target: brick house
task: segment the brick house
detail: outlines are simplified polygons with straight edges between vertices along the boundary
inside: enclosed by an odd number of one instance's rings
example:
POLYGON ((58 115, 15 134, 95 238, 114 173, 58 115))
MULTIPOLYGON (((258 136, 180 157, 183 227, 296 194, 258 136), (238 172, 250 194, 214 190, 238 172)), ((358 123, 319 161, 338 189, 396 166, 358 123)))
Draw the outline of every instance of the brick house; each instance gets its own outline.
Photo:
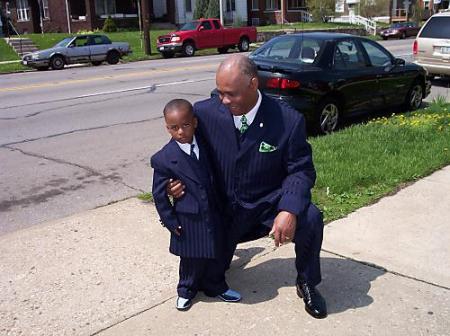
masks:
MULTIPOLYGON (((0 8, 3 16, 9 17, 13 25, 20 34, 27 33, 56 32, 75 33, 81 30, 89 31, 102 28, 105 19, 110 15, 119 27, 138 28, 138 17, 140 0, 0 0, 0 8)), ((148 0, 149 14, 152 22, 166 22, 176 25, 180 25, 192 20, 196 0, 148 0)), ((247 2, 243 0, 223 0, 225 21, 229 21, 238 18, 243 22, 247 22, 247 2)))
POLYGON ((248 23, 251 25, 264 25, 268 24, 281 23, 283 16, 284 18, 284 22, 296 22, 305 21, 308 17, 306 4, 306 0, 247 0, 248 14, 248 23), (283 7, 281 2, 281 1, 283 1, 283 7), (281 12, 282 8, 284 13, 281 12))

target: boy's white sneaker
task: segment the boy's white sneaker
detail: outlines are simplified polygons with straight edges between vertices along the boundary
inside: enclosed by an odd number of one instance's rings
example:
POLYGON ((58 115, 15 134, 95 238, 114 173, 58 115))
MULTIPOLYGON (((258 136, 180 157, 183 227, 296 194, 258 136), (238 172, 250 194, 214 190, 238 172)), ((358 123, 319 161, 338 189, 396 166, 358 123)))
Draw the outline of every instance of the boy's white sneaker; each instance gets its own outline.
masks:
POLYGON ((192 304, 192 300, 191 299, 181 298, 183 297, 178 297, 176 303, 176 308, 181 311, 182 311, 186 310, 190 308, 192 304))

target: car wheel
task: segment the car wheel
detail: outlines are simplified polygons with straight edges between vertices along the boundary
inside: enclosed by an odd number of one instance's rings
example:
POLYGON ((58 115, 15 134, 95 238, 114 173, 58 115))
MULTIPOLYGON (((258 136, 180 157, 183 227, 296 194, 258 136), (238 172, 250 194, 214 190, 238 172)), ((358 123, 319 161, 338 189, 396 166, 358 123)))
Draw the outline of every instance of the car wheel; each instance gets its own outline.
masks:
POLYGON ((423 90, 422 86, 419 81, 415 81, 407 95, 405 103, 407 110, 411 111, 420 108, 423 98, 423 90))
POLYGON ((249 42, 248 38, 244 37, 239 41, 238 46, 239 51, 243 52, 247 52, 249 49, 249 42))
POLYGON ((406 32, 403 32, 400 37, 402 39, 406 39, 406 32))
POLYGON ((56 55, 52 57, 50 61, 50 65, 53 70, 61 70, 64 68, 65 62, 63 57, 59 55, 56 55))
POLYGON ((114 50, 112 51, 110 51, 107 55, 106 60, 108 63, 109 64, 113 65, 118 63, 120 59, 120 56, 118 52, 114 50))
POLYGON ((189 42, 188 42, 184 44, 182 48, 182 53, 183 51, 184 56, 189 57, 190 57, 194 56, 195 52, 195 47, 193 43, 189 42))
POLYGON ((93 66, 98 66, 102 64, 102 61, 93 61, 91 62, 93 66))
POLYGON ((340 118, 340 113, 339 104, 333 99, 326 99, 320 106, 318 112, 317 127, 319 132, 324 134, 328 134, 333 132, 333 131, 337 130, 339 124, 340 118))
POLYGON ((389 38, 385 36, 382 37, 383 40, 387 40, 389 38))
POLYGON ((164 58, 172 58, 174 55, 174 53, 172 52, 162 52, 163 59, 164 58))
POLYGON ((224 54, 227 53, 229 48, 227 47, 221 47, 217 49, 220 54, 224 54))

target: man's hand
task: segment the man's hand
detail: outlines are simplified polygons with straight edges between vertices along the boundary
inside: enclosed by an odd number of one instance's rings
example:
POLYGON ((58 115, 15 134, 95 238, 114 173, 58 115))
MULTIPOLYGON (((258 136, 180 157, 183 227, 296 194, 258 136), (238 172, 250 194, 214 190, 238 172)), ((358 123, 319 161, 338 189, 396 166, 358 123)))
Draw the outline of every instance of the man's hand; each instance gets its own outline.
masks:
POLYGON ((182 184, 180 180, 176 180, 170 179, 167 185, 167 189, 166 190, 168 195, 173 197, 173 198, 177 199, 183 196, 184 194, 185 185, 182 184))
POLYGON ((276 217, 274 221, 272 229, 269 235, 273 237, 275 242, 275 246, 278 247, 285 243, 290 242, 293 238, 296 230, 297 222, 297 216, 289 212, 285 211, 281 211, 276 217))

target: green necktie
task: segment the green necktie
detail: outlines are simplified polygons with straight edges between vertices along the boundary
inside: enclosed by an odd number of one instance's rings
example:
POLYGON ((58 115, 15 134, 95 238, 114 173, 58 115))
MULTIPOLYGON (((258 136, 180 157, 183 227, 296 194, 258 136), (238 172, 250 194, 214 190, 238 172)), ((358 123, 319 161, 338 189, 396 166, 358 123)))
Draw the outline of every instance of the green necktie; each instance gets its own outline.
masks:
POLYGON ((247 119, 245 115, 242 115, 240 119, 241 123, 240 132, 242 134, 247 130, 249 126, 247 122, 247 119))

